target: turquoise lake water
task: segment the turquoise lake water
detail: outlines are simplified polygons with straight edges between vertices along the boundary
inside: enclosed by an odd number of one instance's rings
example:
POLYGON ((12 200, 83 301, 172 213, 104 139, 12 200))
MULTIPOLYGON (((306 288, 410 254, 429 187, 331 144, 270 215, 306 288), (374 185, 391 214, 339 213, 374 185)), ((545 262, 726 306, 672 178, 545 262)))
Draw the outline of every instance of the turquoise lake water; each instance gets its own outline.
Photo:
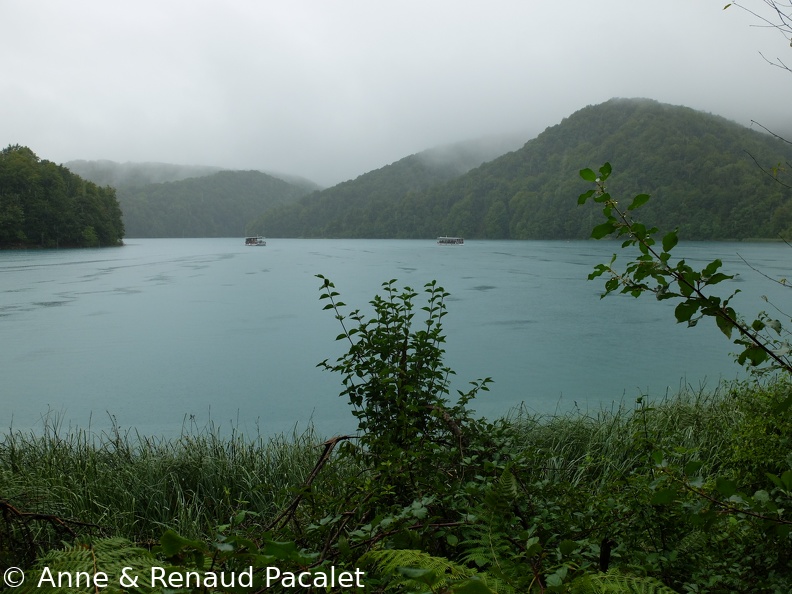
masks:
MULTIPOLYGON (((729 355, 733 347, 708 320, 691 329, 674 323, 673 303, 615 295, 601 300, 602 282, 585 280, 594 265, 608 260, 619 245, 611 242, 469 241, 463 246, 437 246, 433 240, 269 240, 267 247, 246 247, 240 238, 221 239, 128 239, 124 247, 98 250, 0 251, 0 367, 3 426, 26 430, 41 428, 44 417, 57 418, 61 426, 106 430, 112 422, 145 435, 177 435, 185 423, 269 434, 304 429, 310 421, 324 434, 350 431, 356 425, 340 393, 340 379, 315 367, 319 361, 341 355, 338 323, 319 301, 320 273, 332 279, 346 304, 363 310, 387 279, 418 289, 434 278, 451 294, 444 323, 447 336, 446 363, 455 371, 454 388, 466 389, 470 380, 490 376, 495 383, 472 404, 481 416, 495 417, 521 405, 544 414, 576 408, 593 412, 633 401, 641 393, 657 398, 684 385, 715 387, 720 378, 734 379, 740 371, 729 355)), ((740 273, 737 279, 718 286, 721 294, 741 289, 733 304, 750 314, 766 306, 760 295, 782 304, 790 291, 768 282, 742 262, 741 257, 770 277, 787 276, 790 248, 782 244, 694 243, 676 247, 695 266, 720 256, 727 271, 740 273)))

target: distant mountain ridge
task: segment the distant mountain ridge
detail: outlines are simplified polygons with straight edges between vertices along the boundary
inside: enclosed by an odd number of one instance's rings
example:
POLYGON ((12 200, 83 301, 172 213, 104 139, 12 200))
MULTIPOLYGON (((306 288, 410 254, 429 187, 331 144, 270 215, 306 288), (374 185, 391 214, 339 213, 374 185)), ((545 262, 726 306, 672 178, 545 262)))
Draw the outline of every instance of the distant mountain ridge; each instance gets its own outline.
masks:
POLYGON ((106 160, 92 161, 69 161, 65 166, 100 186, 110 186, 116 189, 118 200, 121 206, 127 235, 131 237, 203 237, 236 236, 245 233, 247 224, 269 208, 303 196, 320 188, 315 183, 297 176, 277 176, 257 171, 244 171, 228 170, 218 167, 183 165, 153 162, 135 163, 118 163, 106 160))
POLYGON ((588 187, 578 178, 578 170, 610 162, 614 169, 609 189, 624 201, 641 192, 654 195, 641 217, 662 228, 679 228, 681 238, 693 239, 792 238, 792 199, 789 189, 766 173, 792 162, 792 147, 769 135, 710 114, 646 99, 613 99, 602 104, 584 107, 527 142, 515 138, 461 143, 417 153, 324 190, 303 178, 157 163, 115 163, 108 161, 72 161, 66 165, 93 183, 117 187, 128 236, 139 237, 239 235, 244 231, 278 237, 428 238, 447 233, 472 238, 512 239, 587 238, 598 214, 591 208, 578 208, 576 197, 588 187))
POLYGON ((689 239, 730 239, 792 237, 792 191, 759 169, 757 163, 770 167, 792 162, 792 147, 768 135, 742 126, 718 116, 646 99, 613 99, 602 104, 583 108, 517 149, 461 174, 441 166, 434 176, 425 175, 425 162, 414 155, 348 182, 272 209, 253 225, 253 230, 265 225, 269 236, 404 238, 425 238, 445 234, 494 239, 587 238, 599 215, 591 208, 578 208, 576 197, 589 187, 579 179, 578 170, 610 162, 614 170, 609 190, 624 201, 641 192, 654 195, 642 214, 647 221, 662 228, 680 228, 680 236, 689 239))
POLYGON ((296 200, 309 192, 309 188, 292 184, 258 171, 219 171, 211 175, 188 178, 184 180, 138 186, 121 186, 116 193, 123 212, 125 228, 129 237, 232 237, 248 234, 248 224, 268 209, 296 200))
MULTIPOLYGON (((372 237, 384 235, 371 235, 370 228, 360 221, 376 219, 380 212, 387 212, 389 206, 405 197, 420 193, 431 187, 459 177, 482 164, 522 145, 524 141, 516 136, 499 136, 452 144, 430 149, 408 156, 393 163, 327 189, 312 193, 299 201, 273 209, 250 225, 253 232, 272 234, 283 237, 372 237)), ((383 225, 392 224, 387 220, 383 225)))
MULTIPOLYGON (((138 187, 150 184, 171 182, 198 177, 205 177, 221 171, 241 171, 215 166, 186 165, 157 162, 130 162, 120 163, 108 160, 74 160, 64 163, 65 167, 98 185, 108 185, 115 188, 130 186, 138 187)), ((261 172, 291 184, 314 190, 322 189, 319 185, 312 181, 300 176, 284 174, 266 171, 261 172)))
MULTIPOLYGON (((297 176, 271 174, 258 171, 241 171, 225 170, 218 167, 190 166, 161 163, 119 163, 106 161, 70 161, 65 166, 101 186, 110 186, 116 188, 128 237, 202 237, 235 236, 248 232, 266 234, 267 220, 260 221, 252 229, 250 224, 267 211, 286 207, 300 198, 322 190, 315 183, 297 176)), ((454 178, 475 166, 523 143, 515 137, 499 137, 493 136, 427 150, 360 177, 365 181, 353 184, 357 189, 365 185, 367 192, 399 198, 404 191, 417 190, 454 178)), ((326 191, 343 194, 349 182, 345 182, 326 191)))

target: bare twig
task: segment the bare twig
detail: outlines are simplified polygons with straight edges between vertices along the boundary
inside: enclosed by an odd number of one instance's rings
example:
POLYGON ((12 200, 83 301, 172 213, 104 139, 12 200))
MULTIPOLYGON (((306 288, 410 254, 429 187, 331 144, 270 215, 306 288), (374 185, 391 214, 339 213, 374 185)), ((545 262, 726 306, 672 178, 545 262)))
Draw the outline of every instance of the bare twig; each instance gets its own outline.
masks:
POLYGON ((769 171, 766 170, 756 159, 751 153, 746 150, 744 152, 751 158, 759 169, 764 173, 770 177, 777 183, 784 187, 788 188, 792 188, 792 185, 787 184, 783 182, 775 175, 769 171))
POLYGON ((22 511, 8 501, 0 499, 0 517, 3 521, 0 525, 0 553, 12 553, 19 562, 32 562, 35 558, 40 545, 36 540, 31 524, 35 522, 42 522, 49 525, 62 536, 67 535, 72 538, 77 538, 76 528, 82 527, 100 529, 98 525, 71 519, 65 519, 53 514, 22 511))
POLYGON ((322 445, 324 449, 314 467, 304 482, 303 487, 300 492, 294 499, 290 505, 286 508, 267 526, 266 530, 271 530, 281 523, 281 527, 287 524, 293 517, 297 509, 305 494, 306 489, 309 488, 331 456, 332 452, 338 443, 342 441, 356 438, 357 436, 345 435, 343 436, 337 436, 325 441, 322 445))

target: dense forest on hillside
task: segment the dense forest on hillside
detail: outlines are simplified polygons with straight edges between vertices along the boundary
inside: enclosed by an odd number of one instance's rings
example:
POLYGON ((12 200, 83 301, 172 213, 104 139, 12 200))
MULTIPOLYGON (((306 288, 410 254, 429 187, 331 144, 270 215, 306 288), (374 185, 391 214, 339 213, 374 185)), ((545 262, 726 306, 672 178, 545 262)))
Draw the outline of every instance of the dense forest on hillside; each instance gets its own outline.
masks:
POLYGON ((90 161, 76 160, 64 164, 71 170, 99 185, 110 185, 116 189, 128 235, 136 237, 189 237, 237 236, 245 232, 246 224, 274 205, 293 200, 319 189, 318 185, 305 178, 254 171, 225 170, 219 167, 184 165, 155 162, 135 162, 119 163, 107 160, 90 161))
POLYGON ((212 175, 138 187, 121 187, 118 192, 128 236, 133 237, 231 237, 246 234, 249 223, 267 209, 295 200, 305 195, 308 190, 303 186, 291 184, 258 171, 220 171, 212 175))
POLYGON ((101 187, 78 176, 65 167, 39 158, 30 148, 14 145, 0 151, 0 248, 17 247, 92 247, 121 245, 124 233, 121 211, 113 188, 101 187))
MULTIPOLYGON (((493 138, 462 142, 453 145, 431 149, 404 158, 396 162, 319 192, 314 193, 297 202, 273 209, 255 221, 251 228, 254 232, 285 237, 379 237, 404 236, 403 234, 383 235, 372 234, 372 222, 378 221, 380 214, 402 199, 458 177, 485 162, 511 150, 521 143, 514 137, 493 137, 493 138)), ((404 219, 404 233, 410 233, 412 222, 404 219)), ((378 227, 385 227, 385 222, 379 222, 378 227)))
POLYGON ((422 179, 420 165, 407 160, 308 197, 292 205, 275 209, 262 217, 270 236, 416 238, 448 234, 493 239, 585 238, 591 233, 593 212, 577 207, 576 199, 582 187, 577 171, 609 161, 614 169, 610 191, 626 199, 640 192, 654 195, 645 215, 662 227, 679 227, 681 236, 690 239, 730 239, 792 237, 792 191, 760 169, 757 162, 767 170, 792 161, 792 148, 768 135, 706 113, 643 99, 613 99, 603 104, 585 107, 541 134, 521 148, 441 184, 422 179))
MULTIPOLYGON (((134 237, 215 237, 257 233, 277 237, 424 238, 445 235, 495 239, 563 239, 588 237, 594 213, 577 207, 576 196, 582 191, 578 170, 610 162, 614 170, 610 191, 624 200, 643 192, 654 196, 645 213, 662 228, 679 227, 682 238, 698 239, 792 238, 792 190, 771 175, 792 162, 792 147, 760 131, 752 130, 717 116, 645 99, 615 99, 581 109, 514 151, 502 154, 518 144, 511 138, 481 144, 465 143, 417 154, 322 191, 304 178, 283 179, 258 171, 228 171, 217 168, 154 163, 70 162, 76 172, 94 183, 76 192, 98 197, 113 186, 123 214, 122 227, 91 220, 84 224, 77 219, 96 215, 82 206, 79 216, 52 209, 45 215, 34 214, 48 200, 60 201, 63 188, 44 198, 46 185, 38 185, 39 206, 29 205, 26 229, 20 227, 19 191, 4 188, 0 244, 83 245, 113 245, 124 234, 134 237)), ((41 161, 51 177, 59 166, 41 161)))

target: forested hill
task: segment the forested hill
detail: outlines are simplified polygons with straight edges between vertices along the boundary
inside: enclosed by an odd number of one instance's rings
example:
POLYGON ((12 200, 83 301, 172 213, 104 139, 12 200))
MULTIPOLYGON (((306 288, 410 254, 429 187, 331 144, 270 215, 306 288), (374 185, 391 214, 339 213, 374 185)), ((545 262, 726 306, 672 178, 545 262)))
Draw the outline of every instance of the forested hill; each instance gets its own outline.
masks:
POLYGON ((124 234, 121 212, 114 189, 99 186, 78 176, 65 167, 39 158, 30 148, 14 145, 0 151, 0 248, 29 247, 95 247, 121 245, 124 234))
POLYGON ((640 214, 646 221, 665 229, 680 228, 680 237, 691 239, 727 239, 792 237, 792 192, 760 169, 757 162, 767 169, 792 162, 792 147, 765 134, 709 114, 644 99, 616 99, 580 110, 517 149, 443 184, 425 184, 419 164, 413 164, 416 182, 411 186, 400 179, 399 187, 389 187, 385 171, 376 179, 364 176, 347 183, 342 193, 337 187, 311 196, 287 208, 277 209, 266 214, 268 234, 281 236, 414 238, 455 235, 471 238, 529 239, 534 238, 587 238, 599 215, 593 207, 577 207, 577 196, 590 187, 577 176, 580 168, 596 168, 608 161, 613 165, 610 192, 625 201, 638 193, 651 193, 653 198, 640 214))
POLYGON ((124 215, 124 223, 129 237, 226 237, 241 236, 249 231, 248 224, 270 208, 293 201, 307 194, 312 188, 304 184, 293 184, 258 171, 220 171, 211 175, 169 182, 139 186, 119 186, 118 195, 124 215))
POLYGON ((315 192, 299 201, 269 211, 251 226, 253 232, 282 237, 412 237, 407 226, 399 234, 391 221, 379 221, 380 213, 387 212, 405 198, 458 177, 484 162, 514 149, 523 143, 516 138, 507 136, 465 141, 451 145, 427 150, 404 158, 396 162, 319 192, 315 192))

